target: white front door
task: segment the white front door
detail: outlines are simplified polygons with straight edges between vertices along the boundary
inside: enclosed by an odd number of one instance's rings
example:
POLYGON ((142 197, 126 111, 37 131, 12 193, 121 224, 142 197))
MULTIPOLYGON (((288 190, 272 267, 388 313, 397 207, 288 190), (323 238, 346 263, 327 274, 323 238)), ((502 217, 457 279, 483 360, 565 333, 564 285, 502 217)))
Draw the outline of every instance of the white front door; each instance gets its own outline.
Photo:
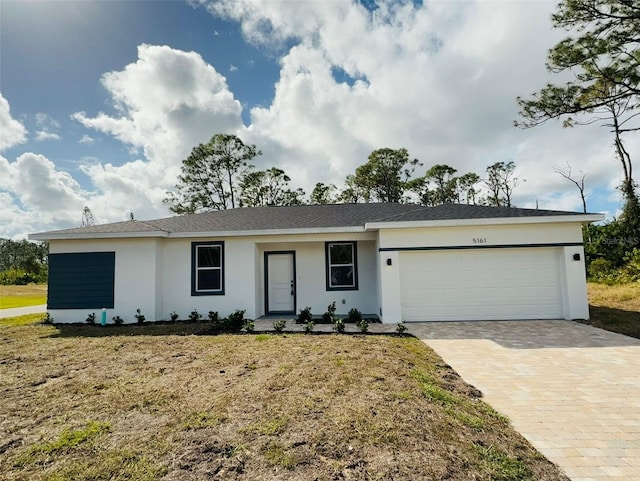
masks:
POLYGON ((272 313, 295 313, 295 282, 294 273, 295 259, 293 251, 284 253, 266 253, 267 285, 267 304, 266 308, 267 314, 272 313))

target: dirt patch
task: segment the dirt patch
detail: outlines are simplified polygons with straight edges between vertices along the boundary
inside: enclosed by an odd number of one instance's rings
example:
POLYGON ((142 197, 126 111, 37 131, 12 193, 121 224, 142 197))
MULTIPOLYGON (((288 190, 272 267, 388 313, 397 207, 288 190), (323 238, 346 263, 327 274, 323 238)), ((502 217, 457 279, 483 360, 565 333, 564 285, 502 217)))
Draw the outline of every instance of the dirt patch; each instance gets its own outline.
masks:
POLYGON ((604 284, 588 283, 588 293, 590 308, 590 320, 584 322, 593 326, 633 337, 640 338, 640 283, 609 286, 604 284))
POLYGON ((127 330, 111 329, 108 336, 92 337, 101 327, 67 328, 63 336, 55 326, 0 324, 0 397, 0 439, 6 440, 0 460, 0 480, 82 479, 191 480, 444 480, 567 480, 558 469, 538 453, 498 414, 480 399, 481 393, 467 384, 429 348, 412 337, 347 335, 242 335, 196 336, 198 325, 186 326, 177 334, 173 325, 144 326, 149 335, 127 335, 127 330))

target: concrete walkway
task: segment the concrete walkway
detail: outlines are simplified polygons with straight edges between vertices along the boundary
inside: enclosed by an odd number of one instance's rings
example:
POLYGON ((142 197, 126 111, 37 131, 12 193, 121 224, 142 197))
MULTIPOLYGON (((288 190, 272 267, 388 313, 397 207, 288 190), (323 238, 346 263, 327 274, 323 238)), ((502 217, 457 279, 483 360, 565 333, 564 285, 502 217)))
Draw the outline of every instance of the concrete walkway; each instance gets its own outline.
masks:
POLYGON ((640 340, 569 321, 490 321, 492 322, 424 323, 408 325, 409 331, 431 347, 468 382, 482 391, 486 402, 511 419, 513 426, 549 459, 559 465, 573 481, 640 481, 640 340))
POLYGON ((46 312, 46 305, 41 305, 24 307, 5 309, 0 309, 0 318, 5 318, 25 315, 29 314, 44 313, 46 312))

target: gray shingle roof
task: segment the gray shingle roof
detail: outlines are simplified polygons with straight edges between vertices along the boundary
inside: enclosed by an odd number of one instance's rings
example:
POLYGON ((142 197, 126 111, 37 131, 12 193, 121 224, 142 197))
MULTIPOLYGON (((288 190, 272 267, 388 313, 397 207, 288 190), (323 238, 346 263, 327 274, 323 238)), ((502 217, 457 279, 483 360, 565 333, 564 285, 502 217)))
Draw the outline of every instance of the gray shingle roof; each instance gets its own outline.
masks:
POLYGON ((172 217, 147 221, 134 220, 109 224, 39 233, 44 238, 51 234, 59 235, 96 234, 110 234, 125 235, 129 233, 183 233, 279 230, 357 227, 364 227, 366 223, 381 222, 399 222, 466 219, 488 219, 495 218, 582 215, 581 213, 560 211, 482 206, 459 204, 447 204, 434 207, 427 207, 411 204, 371 203, 340 204, 242 208, 172 217))

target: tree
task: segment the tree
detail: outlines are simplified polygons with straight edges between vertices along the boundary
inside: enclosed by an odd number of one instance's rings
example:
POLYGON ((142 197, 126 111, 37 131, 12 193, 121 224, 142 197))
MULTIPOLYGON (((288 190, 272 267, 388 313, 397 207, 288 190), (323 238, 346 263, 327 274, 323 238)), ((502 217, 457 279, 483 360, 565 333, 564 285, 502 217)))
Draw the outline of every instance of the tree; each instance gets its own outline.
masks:
POLYGON ((458 170, 445 164, 437 164, 428 169, 424 176, 408 182, 409 189, 416 193, 421 204, 428 206, 434 206, 446 203, 458 203, 462 202, 475 203, 477 193, 474 187, 480 180, 479 176, 474 173, 467 173, 459 177, 455 176, 458 170))
POLYGON ((350 203, 357 203, 362 201, 369 202, 368 192, 362 187, 356 183, 356 179, 355 175, 347 175, 345 182, 345 187, 343 191, 339 194, 337 199, 339 202, 350 203))
POLYGON ((337 188, 334 184, 325 184, 318 181, 314 187, 309 199, 309 204, 331 204, 336 202, 337 198, 336 194, 337 188))
POLYGON ((242 178, 240 182, 240 196, 242 207, 271 206, 297 205, 302 204, 302 198, 305 194, 301 189, 293 190, 289 188, 290 177, 281 169, 274 167, 264 171, 257 171, 247 172, 242 178))
POLYGON ((568 162, 566 169, 554 168, 555 172, 559 174, 566 179, 573 183, 578 189, 580 193, 581 198, 583 207, 583 212, 587 214, 587 208, 585 192, 585 174, 580 170, 581 177, 575 179, 572 175, 572 168, 568 162))
POLYGON ((519 179, 514 176, 515 164, 512 161, 508 162, 497 162, 486 168, 487 178, 482 181, 489 191, 487 202, 490 206, 500 206, 513 207, 512 202, 513 191, 519 184, 519 179))
POLYGON ((22 241, 14 241, 7 239, 0 239, 0 284, 26 284, 32 282, 46 282, 47 278, 47 269, 48 247, 48 243, 35 243, 24 240, 22 241))
POLYGON ((181 174, 178 178, 177 193, 169 192, 164 202, 169 204, 171 211, 177 214, 186 214, 215 209, 220 210, 236 207, 238 195, 238 183, 241 176, 249 169, 253 167, 249 162, 262 153, 253 145, 245 145, 236 135, 215 134, 207 144, 200 144, 194 148, 188 158, 182 161, 181 174))
POLYGON ((549 84, 529 100, 517 99, 523 120, 514 124, 526 128, 537 126, 551 119, 563 119, 565 128, 599 122, 613 132, 615 152, 623 171, 621 190, 626 201, 625 214, 629 219, 640 212, 640 204, 635 189, 631 157, 623 141, 624 134, 639 130, 640 86, 640 3, 633 0, 563 0, 552 18, 553 26, 571 31, 574 35, 566 38, 553 47, 549 52, 547 68, 552 73, 570 74, 571 78, 566 84, 560 86, 549 84))
POLYGON ((89 207, 85 206, 83 210, 82 215, 81 227, 86 227, 95 225, 95 220, 93 215, 89 207))
POLYGON ((477 173, 469 172, 457 178, 456 187, 456 201, 459 203, 478 204, 483 200, 478 197, 478 190, 474 187, 482 181, 477 173))
POLYGON ((421 165, 417 159, 410 160, 407 150, 403 148, 395 150, 388 148, 384 148, 373 151, 368 158, 368 162, 358 167, 353 178, 353 186, 362 190, 365 202, 374 201, 399 203, 404 201, 404 194, 407 187, 407 182, 417 165, 421 165))

